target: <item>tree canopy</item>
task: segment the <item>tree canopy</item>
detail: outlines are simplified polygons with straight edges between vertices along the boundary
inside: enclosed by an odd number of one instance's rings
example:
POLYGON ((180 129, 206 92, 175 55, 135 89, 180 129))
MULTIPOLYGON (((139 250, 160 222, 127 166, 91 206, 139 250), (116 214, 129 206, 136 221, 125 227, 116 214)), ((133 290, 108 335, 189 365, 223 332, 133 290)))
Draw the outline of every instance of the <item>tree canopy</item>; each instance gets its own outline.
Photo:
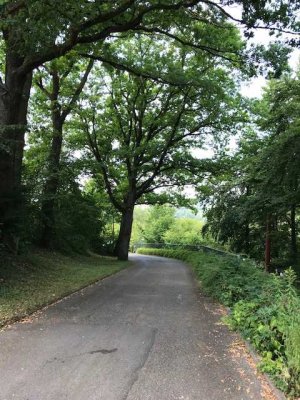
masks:
POLYGON ((284 75, 281 79, 270 81, 264 93, 262 100, 256 100, 252 107, 255 123, 240 142, 238 151, 234 156, 223 158, 220 165, 220 174, 211 178, 209 184, 201 188, 202 196, 210 205, 207 212, 208 224, 207 228, 222 242, 229 242, 234 250, 247 253, 257 258, 262 258, 264 242, 267 237, 271 247, 268 257, 268 264, 273 257, 273 265, 297 264, 298 242, 299 173, 299 75, 298 71, 296 75, 284 75))
MULTIPOLYGON (((177 187, 182 189, 185 185, 194 181, 194 174, 200 174, 204 166, 192 155, 192 149, 201 146, 208 136, 218 140, 226 130, 232 128, 239 115, 237 110, 238 96, 235 90, 235 82, 228 77, 229 62, 221 57, 218 63, 209 55, 188 53, 185 48, 163 47, 164 43, 155 44, 149 39, 139 40, 133 39, 116 50, 126 59, 134 58, 144 72, 155 58, 155 66, 161 73, 161 80, 129 74, 126 70, 116 71, 111 68, 96 68, 92 77, 92 86, 88 88, 79 110, 77 121, 73 123, 74 140, 82 146, 87 146, 95 162, 92 167, 93 174, 101 173, 109 198, 114 206, 128 222, 127 249, 129 242, 134 204, 153 204, 167 200, 172 191, 166 189, 177 187)), ((172 195, 173 200, 180 200, 178 189, 172 195)), ((242 44, 236 34, 236 49, 242 44)), ((229 37, 233 47, 233 32, 229 37)), ((120 240, 125 221, 121 225, 120 240)))
POLYGON ((9 0, 0 3, 0 224, 2 245, 17 250, 27 205, 35 204, 41 232, 40 244, 48 245, 56 237, 55 233, 60 191, 64 186, 64 173, 72 178, 72 185, 82 193, 85 181, 91 178, 99 187, 100 197, 105 191, 117 214, 121 215, 120 237, 126 238, 120 251, 120 240, 115 248, 120 257, 126 258, 130 236, 134 204, 153 204, 164 203, 181 204, 185 202, 183 188, 186 184, 199 182, 215 169, 214 162, 196 159, 193 149, 200 149, 206 140, 222 146, 222 139, 236 131, 245 116, 243 101, 237 91, 238 82, 247 76, 263 72, 270 77, 277 78, 288 68, 287 59, 290 50, 284 44, 280 34, 289 34, 286 45, 297 46, 299 26, 295 3, 286 1, 249 1, 161 0, 141 1, 128 0, 108 1, 64 1, 9 0), (269 49, 259 46, 248 45, 247 40, 262 29, 266 29, 276 39, 269 49), (33 169, 38 183, 37 191, 33 189, 29 178, 33 169), (241 14, 233 16, 233 7, 241 14), (124 217, 127 227, 122 234, 124 217), (43 163, 37 168, 37 159, 43 163))

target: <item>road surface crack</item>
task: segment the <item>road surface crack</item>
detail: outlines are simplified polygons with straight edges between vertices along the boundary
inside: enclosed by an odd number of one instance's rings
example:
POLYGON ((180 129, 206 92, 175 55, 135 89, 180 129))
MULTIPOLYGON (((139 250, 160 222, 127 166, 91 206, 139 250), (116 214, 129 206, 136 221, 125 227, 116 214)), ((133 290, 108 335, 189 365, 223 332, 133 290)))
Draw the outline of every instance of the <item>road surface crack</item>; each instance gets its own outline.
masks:
POLYGON ((115 352, 119 349, 115 348, 112 348, 114 349, 99 349, 86 352, 78 353, 79 354, 74 354, 70 356, 63 358, 61 358, 55 357, 45 362, 44 367, 49 364, 55 363, 64 363, 67 361, 83 356, 90 354, 91 355, 100 353, 103 354, 110 354, 115 352))
POLYGON ((151 351, 155 342, 156 335, 158 330, 157 328, 154 328, 151 333, 150 341, 149 342, 145 352, 142 358, 140 363, 134 371, 133 370, 132 378, 129 383, 128 387, 124 396, 121 400, 127 400, 130 393, 135 383, 138 381, 139 375, 140 370, 143 368, 147 361, 149 357, 151 351))

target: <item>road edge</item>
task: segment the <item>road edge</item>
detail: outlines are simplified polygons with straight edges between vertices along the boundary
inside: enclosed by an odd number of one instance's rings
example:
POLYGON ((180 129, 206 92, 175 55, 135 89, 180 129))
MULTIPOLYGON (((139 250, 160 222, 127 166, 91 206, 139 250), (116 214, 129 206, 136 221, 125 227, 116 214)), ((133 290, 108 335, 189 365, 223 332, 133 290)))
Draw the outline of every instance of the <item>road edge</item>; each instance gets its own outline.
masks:
POLYGON ((0 333, 14 324, 25 322, 27 318, 32 317, 41 313, 48 308, 60 302, 65 300, 78 293, 88 288, 93 286, 102 281, 112 277, 113 276, 121 273, 133 267, 134 263, 131 261, 129 261, 129 265, 125 268, 121 270, 114 272, 110 273, 107 275, 96 279, 76 289, 65 293, 61 296, 59 296, 52 300, 41 305, 34 307, 33 309, 26 313, 14 316, 14 317, 4 322, 3 325, 0 321, 0 333))

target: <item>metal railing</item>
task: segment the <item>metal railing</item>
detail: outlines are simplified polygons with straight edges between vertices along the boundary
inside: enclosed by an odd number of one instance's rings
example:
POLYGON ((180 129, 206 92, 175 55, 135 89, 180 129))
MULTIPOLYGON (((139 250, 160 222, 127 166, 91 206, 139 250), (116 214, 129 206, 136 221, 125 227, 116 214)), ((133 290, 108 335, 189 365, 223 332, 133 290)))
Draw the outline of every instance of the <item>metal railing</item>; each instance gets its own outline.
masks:
POLYGON ((189 245, 177 244, 155 243, 135 243, 133 246, 133 252, 135 252, 140 248, 167 249, 181 249, 193 251, 202 251, 206 253, 211 253, 226 256, 241 258, 247 258, 247 256, 228 252, 223 250, 213 248, 208 246, 202 245, 189 245))

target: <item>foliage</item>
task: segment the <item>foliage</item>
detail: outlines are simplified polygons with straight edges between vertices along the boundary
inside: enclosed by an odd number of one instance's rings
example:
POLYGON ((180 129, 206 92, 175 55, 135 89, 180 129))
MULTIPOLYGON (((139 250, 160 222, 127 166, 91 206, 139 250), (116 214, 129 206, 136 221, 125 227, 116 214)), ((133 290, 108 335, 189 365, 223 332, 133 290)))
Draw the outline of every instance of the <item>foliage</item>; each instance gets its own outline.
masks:
MULTIPOLYGON (((116 0, 112 6, 111 1, 105 0, 100 4, 81 0, 75 3, 71 0, 60 2, 50 3, 46 0, 21 2, 16 4, 12 0, 1 2, 0 9, 1 23, 0 28, 4 34, 9 28, 15 33, 14 44, 21 54, 28 57, 27 63, 41 63, 58 54, 62 55, 77 45, 105 40, 109 34, 121 33, 133 30, 146 34, 151 33, 158 36, 165 34, 166 38, 174 36, 174 27, 183 26, 177 37, 183 42, 193 39, 191 43, 196 47, 199 42, 201 46, 218 54, 218 48, 208 34, 204 39, 197 29, 198 21, 204 21, 209 31, 214 30, 224 33, 230 19, 230 10, 221 4, 212 2, 208 4, 201 0, 191 2, 186 0, 179 2, 168 0, 162 3, 155 0, 148 1, 142 0, 137 4, 131 1, 116 0)), ((254 35, 256 24, 262 21, 265 26, 270 29, 270 34, 278 33, 282 29, 298 31, 299 23, 297 19, 297 3, 288 1, 261 1, 237 0, 230 3, 240 6, 242 11, 240 22, 247 28, 246 36, 250 37, 254 35)), ((297 40, 292 37, 291 42, 296 46, 297 40)), ((231 50, 229 45, 227 52, 231 50)))
POLYGON ((202 233, 203 222, 194 219, 184 218, 177 218, 167 231, 166 231, 164 235, 164 239, 165 243, 171 244, 188 245, 192 245, 203 244, 203 240, 202 233))
MULTIPOLYGON (((118 211, 123 212, 127 207, 127 200, 132 197, 134 204, 154 204, 180 200, 180 193, 183 186, 194 179, 193 173, 206 167, 190 154, 193 146, 201 147, 205 138, 213 136, 221 140, 222 133, 239 117, 235 107, 238 103, 234 82, 228 77, 227 70, 230 65, 226 60, 212 61, 211 57, 204 54, 194 54, 185 49, 172 46, 168 47, 164 42, 153 43, 150 39, 137 40, 133 38, 120 46, 117 42, 113 53, 120 54, 126 59, 133 60, 145 69, 154 64, 164 76, 158 79, 141 76, 132 76, 126 70, 116 71, 110 67, 103 68, 97 65, 78 112, 78 119, 74 121, 73 140, 80 150, 89 147, 89 154, 85 155, 95 159, 93 172, 101 174, 112 203, 118 211), (173 191, 170 197, 170 188, 176 187, 173 191)), ((240 45, 238 35, 232 32, 230 39, 238 49, 240 45)))
POLYGON ((149 215, 150 209, 148 206, 136 206, 134 210, 133 222, 131 240, 131 244, 133 245, 137 243, 143 243, 144 241, 144 230, 147 228, 148 224, 149 215))
POLYGON ((239 329, 245 338, 247 338, 262 355, 262 360, 260 366, 262 370, 274 376, 279 387, 291 396, 297 396, 300 392, 300 359, 299 336, 300 320, 299 316, 300 300, 296 293, 294 285, 296 277, 295 273, 291 269, 286 271, 283 277, 275 276, 270 278, 270 281, 263 285, 263 291, 260 292, 258 297, 248 297, 236 303, 232 313, 228 319, 230 325, 235 329, 239 329))
MULTIPOLYGON (((64 156, 61 164, 60 175, 60 185, 59 190, 56 196, 55 213, 55 231, 53 247, 64 252, 71 253, 69 252, 85 253, 89 250, 100 251, 103 246, 101 236, 108 221, 107 214, 110 212, 109 207, 105 194, 98 189, 94 189, 91 183, 82 188, 76 178, 80 174, 78 170, 81 167, 75 162, 71 162, 64 156)), ((41 205, 44 198, 43 193, 43 184, 47 170, 43 164, 45 159, 41 159, 41 152, 33 146, 27 151, 26 158, 24 176, 24 183, 26 183, 27 193, 26 209, 24 213, 22 232, 22 242, 28 245, 31 243, 38 244, 41 233, 43 227, 41 223, 41 205)))
POLYGON ((165 243, 165 235, 168 230, 174 225, 175 219, 174 215, 175 213, 175 209, 171 207, 165 206, 155 206, 151 207, 143 230, 143 240, 147 243, 165 243))
MULTIPOLYGON (((96 66, 77 112, 77 118, 73 118, 69 138, 75 147, 81 154, 81 158, 88 166, 90 173, 102 180, 112 205, 122 216, 115 254, 122 258, 127 258, 132 223, 133 211, 136 204, 185 204, 184 186, 195 181, 195 174, 200 180, 209 163, 193 156, 192 148, 202 146, 205 140, 213 138, 220 143, 230 127, 234 127, 236 121, 240 119, 239 105, 240 101, 235 82, 228 73, 232 66, 232 61, 222 58, 216 61, 212 55, 204 53, 196 53, 180 46, 168 46, 163 42, 154 43, 150 38, 137 39, 133 37, 122 43, 115 42, 109 50, 112 57, 118 56, 136 63, 144 70, 143 74, 138 75, 124 68, 117 71, 108 63, 96 66), (153 64, 160 72, 160 78, 145 73, 153 64)), ((237 30, 232 30, 221 39, 230 41, 232 47, 238 51, 242 45, 237 30)), ((199 23, 198 31, 205 34, 207 27, 199 23)))
MULTIPOLYGON (((35 83, 52 101, 52 108, 61 109, 63 114, 70 104, 50 96, 48 73, 54 67, 61 72, 64 68, 62 60, 69 62, 74 55, 80 66, 74 70, 79 71, 84 62, 82 58, 97 60, 115 75, 118 71, 125 72, 138 79, 132 79, 133 87, 141 80, 152 80, 161 85, 165 84, 189 87, 189 94, 193 95, 195 79, 202 83, 198 91, 203 102, 201 114, 202 120, 206 122, 204 116, 210 117, 210 128, 219 124, 219 114, 224 117, 223 106, 227 111, 228 120, 233 119, 232 109, 223 94, 233 94, 233 88, 226 77, 237 74, 238 69, 249 72, 249 63, 254 74, 262 58, 261 54, 273 65, 277 74, 284 66, 287 54, 281 46, 273 47, 268 54, 254 50, 254 56, 245 59, 245 44, 239 36, 239 31, 233 22, 238 20, 232 17, 225 4, 199 0, 165 1, 149 0, 134 1, 124 0, 95 2, 82 0, 76 1, 67 0, 63 2, 43 0, 13 1, 1 1, 0 10, 0 136, 0 223, 4 239, 15 233, 16 216, 19 212, 23 164, 24 138, 27 127, 27 108, 31 90, 31 78, 33 73, 35 83), (141 63, 135 51, 139 46, 146 54, 149 49, 146 42, 157 43, 156 51, 151 51, 146 63, 141 63), (209 112, 213 110, 211 103, 215 105, 215 115, 209 112), (274 58, 279 60, 279 70, 274 58), (214 74, 206 74, 211 69, 214 74), (133 39, 133 45, 127 45, 133 39)), ((252 37, 256 23, 264 23, 271 33, 276 32, 278 37, 281 29, 297 30, 298 25, 294 5, 286 1, 281 2, 237 0, 229 3, 240 6, 242 14, 239 22, 246 28, 245 37, 252 37)), ((194 161, 187 157, 185 148, 173 162, 183 164, 182 169, 189 168, 194 161)), ((70 74, 73 78, 61 92, 64 96, 72 98, 71 88, 82 75, 70 74)), ((152 203, 158 200, 151 191, 142 193, 139 199, 152 203)), ((187 93, 181 90, 181 95, 177 92, 178 102, 172 101, 171 107, 178 112, 178 104, 187 93)), ((187 170, 176 174, 176 182, 183 183, 187 170)), ((164 170, 165 184, 172 184, 171 173, 164 170)), ((185 124, 192 128, 192 112, 185 119, 185 124)), ((69 74, 64 70, 56 82, 61 83, 69 74)), ((44 120, 45 114, 41 108, 37 119, 44 120)), ((163 202, 169 200, 164 193, 159 200, 163 202)), ((51 199, 44 199, 44 210, 51 199)), ((127 81, 128 87, 134 96, 134 90, 127 81)), ((298 41, 291 39, 289 43, 296 45, 298 41)), ((157 147, 161 151, 162 145, 158 140, 157 147)), ((48 183, 53 174, 49 170, 48 183)), ((112 104, 106 104, 106 109, 110 107, 112 112, 112 104)), ((41 152, 46 150, 41 142, 41 152)), ((120 187, 124 192, 124 185, 116 185, 120 187)), ((146 177, 150 176, 146 167, 146 177)), ((88 121, 92 126, 92 117, 88 121)), ((115 117, 113 123, 118 124, 115 117)))
POLYGON ((222 243, 229 243, 234 251, 246 253, 259 260, 263 259, 265 235, 268 223, 269 235, 271 239, 271 253, 274 267, 292 265, 297 266, 298 258, 299 225, 300 175, 300 146, 300 126, 299 111, 300 107, 299 88, 299 70, 296 75, 284 75, 281 79, 269 82, 262 99, 254 101, 251 107, 252 117, 252 127, 248 125, 239 143, 239 147, 234 155, 221 155, 216 162, 216 173, 211 175, 204 185, 199 188, 199 195, 206 207, 206 215, 208 222, 206 230, 222 243))
POLYGON ((208 244, 209 242, 208 238, 203 238, 201 230, 202 230, 203 222, 198 219, 195 219, 183 217, 176 217, 178 211, 174 208, 166 205, 167 206, 158 206, 136 207, 134 215, 133 230, 131 242, 133 245, 142 243, 147 244, 153 244, 157 245, 161 244, 170 245, 189 245, 208 244))
POLYGON ((46 248, 53 248, 57 247, 56 233, 59 221, 58 220, 57 210, 59 194, 59 190, 63 183, 65 172, 62 162, 66 152, 63 152, 63 147, 66 143, 65 136, 65 127, 67 119, 71 117, 73 109, 79 98, 93 65, 93 62, 86 63, 79 59, 77 54, 70 54, 42 66, 34 75, 34 88, 36 90, 31 98, 30 106, 31 110, 30 115, 34 129, 34 134, 30 134, 30 144, 38 150, 37 154, 45 158, 42 164, 46 172, 43 177, 43 182, 41 190, 41 203, 40 218, 41 232, 39 240, 39 244, 46 248), (49 133, 44 136, 43 132, 49 133))
POLYGON ((137 251, 142 254, 157 255, 180 259, 191 264, 196 275, 199 280, 204 291, 231 308, 231 313, 225 318, 232 328, 240 331, 243 336, 252 344, 262 357, 260 367, 263 371, 269 373, 277 385, 293 399, 300 395, 300 317, 299 313, 300 307, 300 298, 294 287, 296 276, 292 269, 287 270, 283 276, 267 274, 252 262, 235 257, 224 257, 197 252, 182 250, 152 249, 143 248, 137 251))

